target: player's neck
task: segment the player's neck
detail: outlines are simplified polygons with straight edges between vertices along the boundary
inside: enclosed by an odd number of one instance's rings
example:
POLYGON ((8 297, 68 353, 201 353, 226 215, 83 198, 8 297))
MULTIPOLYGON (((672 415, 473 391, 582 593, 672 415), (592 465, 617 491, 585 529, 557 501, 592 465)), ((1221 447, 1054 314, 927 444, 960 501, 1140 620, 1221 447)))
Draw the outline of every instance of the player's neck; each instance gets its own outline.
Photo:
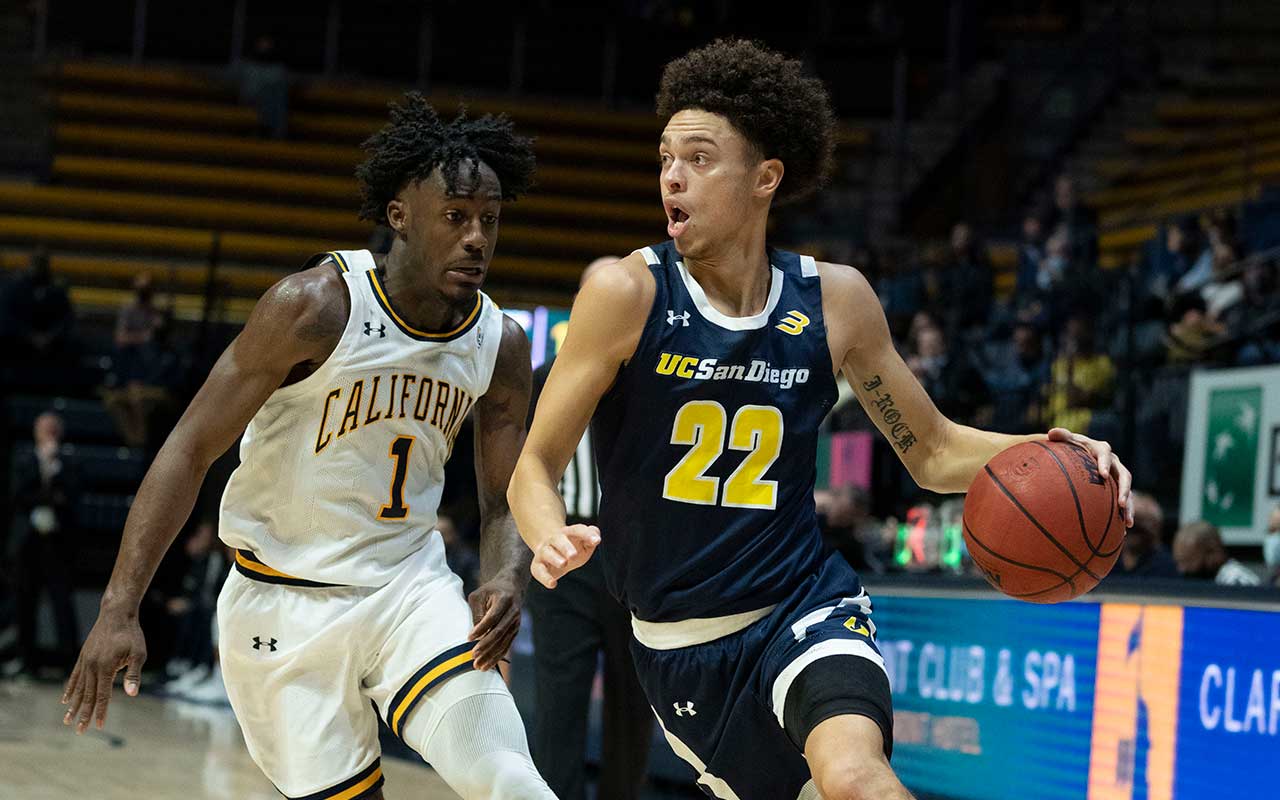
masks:
POLYGON ((425 331, 446 331, 458 326, 474 306, 474 298, 463 304, 453 304, 444 295, 413 277, 423 273, 423 268, 416 268, 408 263, 406 254, 396 241, 380 266, 381 277, 384 290, 392 307, 412 327, 425 331))
POLYGON ((771 281, 771 271, 765 243, 765 227, 760 226, 758 231, 751 230, 718 244, 707 253, 685 257, 684 262, 691 276, 696 280, 713 307, 722 313, 735 317, 751 316, 762 311, 767 303, 771 281))

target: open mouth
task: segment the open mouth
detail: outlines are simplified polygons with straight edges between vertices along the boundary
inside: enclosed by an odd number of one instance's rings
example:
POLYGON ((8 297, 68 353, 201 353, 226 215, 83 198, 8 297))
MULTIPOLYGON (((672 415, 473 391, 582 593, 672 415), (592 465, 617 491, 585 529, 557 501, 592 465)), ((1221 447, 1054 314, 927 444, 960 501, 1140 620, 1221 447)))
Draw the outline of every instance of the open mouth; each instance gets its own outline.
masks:
POLYGON ((669 236, 673 239, 678 238, 681 233, 686 229, 689 219, 689 215, 686 211, 676 204, 668 203, 666 205, 669 221, 667 231, 669 236))

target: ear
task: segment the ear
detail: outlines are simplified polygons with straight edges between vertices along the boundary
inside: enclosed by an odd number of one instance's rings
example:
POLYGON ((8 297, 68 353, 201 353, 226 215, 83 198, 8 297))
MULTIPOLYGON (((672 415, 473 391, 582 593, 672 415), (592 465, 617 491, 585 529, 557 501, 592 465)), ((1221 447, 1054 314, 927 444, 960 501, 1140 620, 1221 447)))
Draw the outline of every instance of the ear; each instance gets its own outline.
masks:
POLYGON ((406 202, 402 199, 398 197, 388 202, 386 212, 389 227, 398 235, 404 235, 407 224, 408 210, 406 202))
POLYGON ((754 194, 759 197, 770 198, 776 193, 784 174, 784 164, 778 159, 768 159, 760 163, 757 168, 756 179, 754 194))

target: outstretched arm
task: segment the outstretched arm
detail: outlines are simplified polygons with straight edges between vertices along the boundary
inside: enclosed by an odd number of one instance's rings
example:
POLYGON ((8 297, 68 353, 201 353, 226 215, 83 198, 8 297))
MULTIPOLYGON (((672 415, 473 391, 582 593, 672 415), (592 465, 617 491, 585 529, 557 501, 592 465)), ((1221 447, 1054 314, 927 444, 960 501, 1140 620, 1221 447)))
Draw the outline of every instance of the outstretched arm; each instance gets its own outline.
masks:
POLYGON ((565 339, 542 391, 526 445, 517 465, 508 496, 522 535, 533 552, 532 575, 547 588, 554 588, 559 577, 587 562, 599 541, 600 533, 594 526, 566 525, 565 507, 557 487, 601 397, 608 391, 620 369, 635 351, 654 296, 654 284, 642 257, 634 255, 597 272, 585 283, 575 302, 565 339))
POLYGON ((115 673, 126 667, 125 693, 136 695, 147 648, 137 619, 140 602, 160 562, 189 515, 209 465, 231 446, 270 394, 283 384, 296 367, 325 361, 337 343, 347 319, 349 299, 340 279, 330 267, 320 267, 291 275, 272 287, 258 302, 243 331, 224 352, 157 455, 139 489, 127 519, 117 560, 102 600, 99 616, 85 643, 61 699, 70 706, 63 720, 69 724, 78 717, 77 730, 82 733, 95 718, 100 729, 104 724, 115 673))
POLYGON ((526 334, 515 320, 504 317, 504 328, 493 376, 488 391, 476 404, 475 460, 481 518, 480 586, 468 597, 475 623, 469 638, 478 642, 473 657, 477 669, 491 669, 506 654, 519 628, 521 606, 527 581, 531 553, 521 540, 507 502, 507 493, 513 471, 526 435, 525 425, 531 385, 530 347, 526 334))
POLYGON ((884 314, 872 287, 858 271, 842 265, 820 264, 824 310, 834 354, 864 409, 920 486, 941 493, 964 493, 979 470, 1000 451, 1020 442, 1045 439, 1076 442, 1093 452, 1101 470, 1112 475, 1118 482, 1119 502, 1128 512, 1131 476, 1107 444, 1058 427, 1043 434, 1020 436, 1001 434, 958 424, 943 416, 895 350, 884 314))

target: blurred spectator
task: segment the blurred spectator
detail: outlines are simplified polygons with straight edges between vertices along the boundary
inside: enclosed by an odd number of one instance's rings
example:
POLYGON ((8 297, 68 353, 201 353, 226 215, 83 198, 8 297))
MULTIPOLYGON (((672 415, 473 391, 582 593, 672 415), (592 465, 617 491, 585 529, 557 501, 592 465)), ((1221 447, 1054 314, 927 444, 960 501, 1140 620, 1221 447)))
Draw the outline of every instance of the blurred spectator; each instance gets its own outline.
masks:
POLYGON ((1223 310, 1218 317, 1238 350, 1234 361, 1241 367, 1280 362, 1280 281, 1275 260, 1252 260, 1246 265, 1241 278, 1242 293, 1238 301, 1223 310))
POLYGON ((1050 361, 1045 349, 1042 335, 1037 327, 1027 322, 1017 322, 1014 327, 1012 340, 1004 355, 990 370, 987 379, 993 401, 993 426, 1000 431, 1010 433, 1029 433, 1042 429, 1041 393, 1050 376, 1050 361))
POLYGON ((978 239, 971 225, 965 222, 958 222, 952 227, 948 257, 941 271, 927 274, 926 283, 931 279, 937 282, 928 292, 934 304, 943 317, 945 331, 952 336, 963 334, 984 326, 989 316, 993 300, 993 279, 990 259, 985 246, 978 239))
POLYGON ((79 495, 79 477, 73 455, 62 448, 64 431, 62 418, 51 411, 38 416, 33 427, 34 453, 17 461, 13 477, 13 518, 6 559, 15 590, 18 629, 19 663, 7 671, 36 671, 40 665, 37 647, 37 609, 43 593, 47 590, 52 607, 56 634, 56 665, 61 668, 70 668, 79 639, 71 596, 71 579, 68 555, 75 523, 75 510, 79 495))
POLYGON ((158 409, 168 402, 169 394, 164 385, 169 364, 159 340, 159 334, 166 325, 166 315, 153 304, 153 282, 149 273, 141 273, 134 278, 134 298, 119 310, 115 327, 113 364, 108 386, 103 390, 104 402, 113 417, 122 436, 131 447, 145 447, 152 438, 151 424, 158 409))
POLYGON ((261 131, 272 138, 281 139, 287 135, 288 123, 290 78, 287 67, 276 57, 274 38, 264 35, 255 39, 252 56, 242 58, 236 69, 238 78, 240 102, 257 108, 261 131))
POLYGON ((1047 424, 1051 427, 1064 427, 1076 432, 1089 433, 1097 413, 1109 407, 1113 393, 1116 373, 1114 365, 1109 356, 1097 351, 1093 323, 1087 316, 1076 314, 1068 319, 1065 325, 1058 357, 1053 361, 1046 399, 1047 424))
POLYGON ((936 327, 923 326, 915 334, 914 353, 907 358, 907 365, 942 412, 951 419, 967 423, 986 424, 990 418, 990 396, 985 382, 973 363, 963 352, 953 352, 948 344, 946 335, 936 327))
POLYGON ((0 302, 0 331, 6 339, 6 358, 15 361, 49 361, 62 354, 69 346, 75 319, 73 309, 65 286, 51 275, 49 252, 42 245, 33 252, 28 270, 16 276, 4 289, 0 302))
POLYGON ((1167 223, 1163 229, 1163 244, 1148 258, 1144 271, 1144 281, 1151 295, 1163 299, 1173 295, 1175 286, 1182 277, 1193 269, 1202 253, 1200 229, 1194 217, 1184 217, 1167 223))
POLYGON ((1077 184, 1072 176, 1063 173, 1055 180, 1053 200, 1047 227, 1051 236, 1057 233, 1064 233, 1069 248, 1068 257, 1073 263, 1092 264, 1097 261, 1097 220, 1096 213, 1080 201, 1077 184))
POLYGON ((1030 295, 1040 288, 1042 264, 1046 256, 1046 240, 1043 220, 1039 214, 1031 212, 1024 216, 1022 227, 1022 239, 1019 245, 1018 253, 1015 292, 1020 295, 1030 295))
POLYGON ((828 546, 841 553, 855 570, 880 574, 887 572, 887 562, 892 556, 892 552, 882 547, 882 524, 871 517, 870 494, 864 489, 853 484, 815 492, 815 501, 821 530, 828 546))
POLYGON ((1267 532, 1264 536, 1263 547, 1264 561, 1268 569, 1268 584, 1280 589, 1280 504, 1276 504, 1269 517, 1267 532))
POLYGON ((1201 226, 1205 235, 1205 243, 1191 267, 1177 279, 1173 293, 1176 295, 1200 291, 1213 280, 1215 273, 1215 264, 1219 262, 1233 263, 1236 259, 1235 228, 1234 218, 1224 213, 1217 213, 1202 221, 1201 226))
POLYGON ((462 579, 464 592, 469 595, 479 584, 479 569, 480 565, 478 552, 461 537, 451 516, 441 513, 437 518, 436 529, 440 533, 445 549, 446 561, 450 569, 462 579))
POLYGON ((1219 346, 1226 331, 1226 327, 1208 314, 1205 301, 1198 292, 1178 297, 1174 302, 1171 314, 1171 321, 1166 337, 1167 358, 1171 364, 1192 364, 1207 361, 1214 349, 1219 346))
POLYGON ((1120 558, 1112 571, 1113 575, 1140 578, 1177 578, 1180 573, 1172 556, 1164 546, 1162 540, 1164 517, 1162 509, 1152 496, 1141 492, 1133 492, 1134 524, 1126 533, 1120 558))
POLYGON ((168 693, 182 696, 208 680, 216 671, 213 626, 218 594, 229 571, 230 561, 224 548, 217 538, 216 523, 208 519, 199 523, 183 546, 189 564, 181 584, 181 595, 167 599, 165 610, 175 620, 176 634, 172 658, 165 671, 173 680, 164 687, 168 693))
POLYGON ((1228 557, 1218 528, 1207 521, 1196 521, 1185 525, 1178 530, 1173 541, 1173 556, 1182 575, 1187 578, 1212 580, 1219 585, 1254 586, 1260 585, 1260 579, 1255 573, 1236 560, 1228 557))

